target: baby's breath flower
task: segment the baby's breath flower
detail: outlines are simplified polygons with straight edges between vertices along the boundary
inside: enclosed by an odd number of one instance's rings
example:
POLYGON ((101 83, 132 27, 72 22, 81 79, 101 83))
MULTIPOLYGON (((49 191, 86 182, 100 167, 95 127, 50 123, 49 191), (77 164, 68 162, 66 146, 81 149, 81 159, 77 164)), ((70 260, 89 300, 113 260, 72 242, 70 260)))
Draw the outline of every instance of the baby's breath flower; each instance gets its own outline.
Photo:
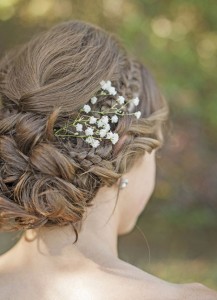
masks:
POLYGON ((101 117, 101 121, 105 124, 107 124, 109 121, 108 115, 107 117, 106 115, 101 117))
POLYGON ((111 87, 111 81, 108 81, 104 82, 106 81, 101 81, 100 83, 101 87, 103 90, 107 90, 108 91, 111 87))
POLYGON ((112 123, 117 123, 118 122, 118 118, 117 115, 113 115, 111 118, 112 123))
POLYGON ((117 143, 117 142, 119 139, 119 135, 117 133, 113 133, 113 137, 112 135, 111 140, 113 144, 117 143))
POLYGON ((95 148, 99 146, 100 144, 99 140, 95 139, 93 139, 92 143, 91 141, 91 146, 95 148))
POLYGON ((97 120, 98 119, 93 116, 91 116, 89 120, 90 125, 91 124, 95 124, 97 120))
POLYGON ((115 86, 114 88, 111 84, 111 81, 107 80, 109 81, 104 82, 106 81, 101 81, 100 83, 101 87, 103 90, 107 90, 108 91, 110 95, 116 95, 117 91, 116 92, 115 86))
POLYGON ((109 120, 108 116, 102 116, 101 119, 100 118, 97 122, 98 127, 102 127, 107 124, 108 124, 109 120))
POLYGON ((123 96, 119 96, 117 99, 117 102, 121 105, 125 102, 125 98, 123 96))
POLYGON ((88 137, 84 140, 88 143, 91 143, 93 141, 93 137, 91 136, 88 137))
POLYGON ((85 106, 84 104, 83 110, 87 113, 89 113, 91 111, 91 107, 87 104, 85 106))
POLYGON ((82 129, 83 125, 79 123, 77 123, 76 126, 76 131, 82 131, 82 129))
POLYGON ((93 129, 90 127, 89 127, 85 130, 85 134, 88 136, 92 136, 93 134, 93 129))
POLYGON ((133 102, 135 106, 139 106, 138 105, 140 101, 141 100, 137 97, 133 99, 132 102, 133 102))
POLYGON ((114 89, 116 88, 111 86, 108 90, 109 94, 112 95, 116 95, 117 93, 116 89, 114 89))
POLYGON ((135 115, 137 119, 139 119, 141 115, 141 112, 139 111, 135 112, 134 115, 135 115))
POLYGON ((105 137, 107 133, 107 130, 105 129, 101 129, 99 133, 100 135, 100 137, 105 137))
POLYGON ((113 137, 113 133, 111 131, 107 133, 106 137, 107 139, 111 139, 113 137))
POLYGON ((110 129, 110 124, 104 124, 103 128, 107 131, 111 130, 110 129))
POLYGON ((103 127, 104 123, 105 124, 101 119, 97 121, 97 126, 99 127, 103 127))
MULTIPOLYGON (((75 136, 79 136, 79 132, 84 131, 83 137, 85 137, 85 141, 95 148, 99 146, 101 138, 109 139, 114 145, 119 139, 119 134, 111 132, 111 123, 117 123, 120 117, 125 114, 124 110, 120 107, 113 111, 113 115, 111 117, 102 113, 104 115, 100 117, 102 118, 95 117, 91 114, 87 120, 80 116, 80 112, 79 113, 79 117, 78 121, 74 122, 76 129, 75 136), (95 126, 88 126, 87 123, 92 124, 96 124, 100 129, 94 132, 95 126), (93 135, 98 135, 99 137, 97 138, 93 135), (75 124, 79 121, 80 123, 75 124), (84 125, 86 127, 83 129, 84 125)), ((101 87, 100 95, 116 95, 117 93, 116 89, 112 85, 110 80, 104 81, 103 79, 100 83, 101 87)), ((83 111, 88 114, 92 109, 89 104, 85 104, 80 111, 83 111)), ((117 100, 116 100, 120 105, 124 104, 126 100, 122 95, 118 95, 117 100)), ((140 98, 136 97, 132 99, 132 103, 136 106, 139 104, 140 98)), ((89 100, 93 104, 97 103, 98 100, 96 96, 94 96, 89 100)), ((133 113, 138 120, 141 115, 141 110, 133 113)), ((54 133, 55 132, 59 130, 54 129, 54 133)), ((116 104, 111 107, 115 108, 116 104)), ((63 128, 65 129, 65 125, 63 128)))
POLYGON ((90 144, 91 144, 91 146, 95 148, 99 146, 100 142, 92 137, 93 136, 89 136, 89 137, 85 139, 86 142, 90 144))
POLYGON ((97 97, 95 96, 91 98, 91 103, 94 104, 97 102, 97 97))
POLYGON ((100 83, 101 87, 105 84, 105 81, 103 79, 100 83))

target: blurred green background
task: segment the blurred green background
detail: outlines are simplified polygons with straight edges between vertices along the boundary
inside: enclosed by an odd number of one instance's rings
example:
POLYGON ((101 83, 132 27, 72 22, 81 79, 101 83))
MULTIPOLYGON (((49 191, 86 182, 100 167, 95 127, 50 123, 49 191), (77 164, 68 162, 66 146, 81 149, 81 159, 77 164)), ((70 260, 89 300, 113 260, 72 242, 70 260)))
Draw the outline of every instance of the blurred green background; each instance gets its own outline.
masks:
MULTIPOLYGON (((164 0, 136 0, 132 1, 124 0, 81 0, 77 1, 67 0, 0 0, 0 56, 8 49, 31 38, 36 33, 58 22, 70 19, 80 19, 97 24, 104 28, 117 34, 129 51, 141 59, 150 70, 157 80, 170 105, 172 125, 172 132, 166 140, 164 148, 159 151, 156 189, 148 205, 139 219, 137 226, 130 234, 120 237, 119 249, 121 258, 155 275, 172 282, 188 282, 197 281, 217 289, 217 159, 216 155, 217 145, 217 105, 216 92, 217 78, 216 65, 217 35, 216 31, 217 23, 216 13, 217 7, 215 0, 164 0)), ((16 236, 12 234, 0 233, 0 253, 7 251, 16 241, 16 236)))

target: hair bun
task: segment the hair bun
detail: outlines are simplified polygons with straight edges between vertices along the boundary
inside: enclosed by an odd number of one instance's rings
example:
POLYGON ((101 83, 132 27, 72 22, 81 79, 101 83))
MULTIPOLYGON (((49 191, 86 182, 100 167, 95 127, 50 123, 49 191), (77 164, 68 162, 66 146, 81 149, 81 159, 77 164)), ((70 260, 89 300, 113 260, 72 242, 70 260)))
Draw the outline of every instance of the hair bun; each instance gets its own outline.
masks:
MULTIPOLYGON (((0 111, 0 229, 9 231, 40 227, 73 224, 76 233, 76 226, 80 226, 87 208, 92 202, 99 188, 104 185, 111 186, 130 168, 135 160, 146 152, 158 147, 161 143, 161 126, 167 117, 167 106, 151 75, 142 64, 130 56, 115 37, 96 26, 80 21, 68 21, 56 25, 46 31, 39 34, 23 45, 8 52, 0 61, 0 94, 1 98, 0 111), (84 143, 81 137, 64 139, 54 136, 53 131, 54 126, 60 126, 88 102, 99 89, 99 83, 104 80, 110 80, 120 94, 129 98, 136 93, 140 100, 138 109, 141 113, 141 119, 136 120, 130 116, 123 116, 117 123, 112 125, 120 137, 117 143, 113 145, 104 141, 95 149, 84 143)), ((111 97, 107 95, 95 104, 98 112, 112 102, 111 97)))

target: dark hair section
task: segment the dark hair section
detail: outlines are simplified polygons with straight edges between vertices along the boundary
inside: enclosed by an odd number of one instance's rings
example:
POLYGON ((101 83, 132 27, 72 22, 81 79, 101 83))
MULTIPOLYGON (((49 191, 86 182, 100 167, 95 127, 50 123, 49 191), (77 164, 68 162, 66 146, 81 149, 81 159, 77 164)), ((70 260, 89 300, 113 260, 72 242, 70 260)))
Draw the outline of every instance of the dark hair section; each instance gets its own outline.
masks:
MULTIPOLYGON (((105 185, 111 187, 123 174, 129 170, 140 156, 161 146, 163 142, 162 127, 168 116, 168 107, 151 74, 143 64, 129 55, 116 37, 97 26, 84 22, 75 20, 63 22, 55 25, 48 30, 34 36, 31 40, 8 51, 0 61, 0 230, 7 231, 25 230, 45 226, 62 226, 71 224, 76 232, 82 221, 87 207, 92 206, 92 201, 99 188, 105 185), (114 124, 112 130, 118 133, 120 138, 116 144, 103 140, 98 148, 93 148, 80 138, 62 139, 53 135, 53 127, 61 126, 70 118, 77 114, 79 109, 98 91, 102 80, 110 80, 118 92, 128 99, 135 96, 139 96, 140 102, 134 111, 141 110, 141 119, 131 115, 125 115, 119 119, 118 123, 114 124)), ((111 105, 113 98, 103 95, 95 105, 98 111, 103 110, 111 105)))

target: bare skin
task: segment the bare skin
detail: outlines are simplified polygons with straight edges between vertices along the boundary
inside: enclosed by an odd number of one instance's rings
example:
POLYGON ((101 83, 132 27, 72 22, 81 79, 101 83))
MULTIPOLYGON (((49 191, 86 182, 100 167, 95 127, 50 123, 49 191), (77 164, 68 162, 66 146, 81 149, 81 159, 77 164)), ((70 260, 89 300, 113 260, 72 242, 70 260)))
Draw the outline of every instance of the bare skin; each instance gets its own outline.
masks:
POLYGON ((117 205, 113 214, 117 191, 117 184, 113 187, 104 187, 99 190, 94 200, 94 206, 88 210, 77 244, 73 244, 75 236, 70 226, 62 227, 44 228, 26 231, 16 245, 0 257, 0 298, 4 300, 55 300, 59 299, 70 300, 74 299, 85 300, 114 300, 119 299, 128 300, 165 300, 217 300, 217 293, 197 283, 187 284, 177 284, 166 282, 139 269, 119 259, 117 246, 118 242, 118 236, 130 232, 136 223, 138 217, 145 207, 153 191, 155 183, 155 159, 154 152, 147 154, 123 177, 129 180, 128 186, 120 192, 117 205))

